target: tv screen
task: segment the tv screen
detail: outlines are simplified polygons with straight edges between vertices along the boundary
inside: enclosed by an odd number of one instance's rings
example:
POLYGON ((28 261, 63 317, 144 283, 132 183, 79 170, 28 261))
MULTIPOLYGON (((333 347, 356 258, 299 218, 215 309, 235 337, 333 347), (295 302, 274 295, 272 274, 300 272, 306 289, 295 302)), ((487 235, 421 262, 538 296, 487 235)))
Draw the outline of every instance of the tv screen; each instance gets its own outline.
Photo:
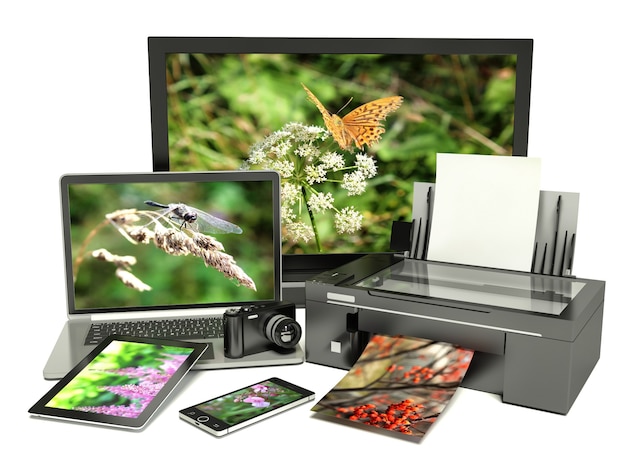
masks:
POLYGON ((434 182, 437 152, 518 156, 527 155, 532 53, 532 39, 266 38, 196 38, 152 37, 148 39, 149 52, 153 157, 153 170, 166 171, 272 169, 281 173, 283 278, 285 287, 370 252, 389 252, 392 223, 397 220, 411 221, 413 182, 434 182))

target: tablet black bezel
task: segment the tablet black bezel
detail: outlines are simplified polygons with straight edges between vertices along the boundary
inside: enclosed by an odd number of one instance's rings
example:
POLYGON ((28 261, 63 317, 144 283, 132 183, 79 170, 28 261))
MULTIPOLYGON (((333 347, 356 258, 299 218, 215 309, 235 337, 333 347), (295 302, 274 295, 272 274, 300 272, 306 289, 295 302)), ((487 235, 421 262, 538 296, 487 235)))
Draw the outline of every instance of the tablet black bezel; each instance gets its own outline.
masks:
POLYGON ((91 424, 119 427, 136 430, 143 428, 170 394, 196 362, 208 346, 203 343, 196 343, 171 339, 141 338, 123 335, 111 335, 105 339, 97 346, 41 398, 29 409, 29 413, 37 417, 59 419, 91 424), (138 418, 121 417, 82 411, 47 407, 46 404, 54 397, 96 357, 113 341, 149 344, 168 346, 191 348, 191 352, 179 368, 147 406, 138 418))

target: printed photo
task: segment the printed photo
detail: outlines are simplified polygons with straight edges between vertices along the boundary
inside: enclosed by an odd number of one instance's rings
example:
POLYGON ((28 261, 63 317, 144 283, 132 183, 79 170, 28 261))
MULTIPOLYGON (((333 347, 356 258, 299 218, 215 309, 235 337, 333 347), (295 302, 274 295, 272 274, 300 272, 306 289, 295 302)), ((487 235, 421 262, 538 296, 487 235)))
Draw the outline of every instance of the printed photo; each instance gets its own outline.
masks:
POLYGON ((367 429, 388 432, 390 436, 399 436, 417 442, 421 441, 431 426, 439 417, 461 383, 473 357, 473 351, 460 348, 452 344, 408 337, 375 335, 370 341, 360 357, 343 379, 311 409, 321 417, 352 424, 367 429))

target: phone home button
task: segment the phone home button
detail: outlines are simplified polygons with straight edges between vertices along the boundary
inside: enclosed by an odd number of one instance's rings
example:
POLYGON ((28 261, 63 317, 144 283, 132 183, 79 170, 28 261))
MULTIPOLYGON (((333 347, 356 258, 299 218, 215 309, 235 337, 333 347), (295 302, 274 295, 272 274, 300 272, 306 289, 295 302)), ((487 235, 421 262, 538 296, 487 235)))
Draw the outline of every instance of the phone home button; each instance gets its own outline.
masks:
POLYGON ((203 423, 209 421, 209 416, 203 415, 201 417, 200 415, 197 419, 198 422, 203 423))

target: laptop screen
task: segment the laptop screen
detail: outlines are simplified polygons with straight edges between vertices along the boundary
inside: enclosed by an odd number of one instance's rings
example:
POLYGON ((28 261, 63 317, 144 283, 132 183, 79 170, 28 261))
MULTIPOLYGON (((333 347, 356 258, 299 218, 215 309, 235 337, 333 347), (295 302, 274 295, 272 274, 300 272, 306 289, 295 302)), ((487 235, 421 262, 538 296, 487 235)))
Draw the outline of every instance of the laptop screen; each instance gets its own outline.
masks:
POLYGON ((69 314, 201 307, 226 307, 281 300, 280 198, 278 173, 268 171, 217 171, 204 172, 86 175, 66 175, 61 178, 61 195, 64 232, 69 314))

